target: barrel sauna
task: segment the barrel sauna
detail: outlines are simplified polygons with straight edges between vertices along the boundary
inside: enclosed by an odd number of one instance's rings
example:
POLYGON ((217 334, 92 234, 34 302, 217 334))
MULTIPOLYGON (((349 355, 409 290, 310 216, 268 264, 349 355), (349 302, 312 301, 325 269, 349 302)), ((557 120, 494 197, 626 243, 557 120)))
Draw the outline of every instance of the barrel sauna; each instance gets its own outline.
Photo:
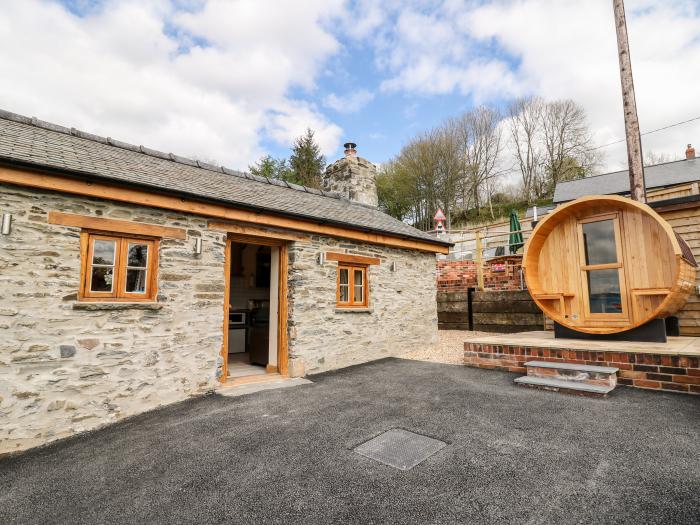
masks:
POLYGON ((611 334, 633 329, 653 319, 669 317, 682 308, 694 287, 696 263, 688 246, 656 212, 647 205, 619 196, 587 196, 556 208, 536 226, 526 244, 523 259, 523 269, 528 289, 533 299, 545 314, 561 325, 576 331, 593 334, 611 334))

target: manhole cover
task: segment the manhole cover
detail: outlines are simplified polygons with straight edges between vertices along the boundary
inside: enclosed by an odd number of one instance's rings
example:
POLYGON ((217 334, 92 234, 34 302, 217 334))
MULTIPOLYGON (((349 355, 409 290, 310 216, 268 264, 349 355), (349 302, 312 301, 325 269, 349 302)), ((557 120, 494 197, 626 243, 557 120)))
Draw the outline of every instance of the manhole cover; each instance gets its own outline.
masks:
POLYGON ((366 457, 401 470, 409 470, 437 452, 446 446, 444 442, 401 429, 392 429, 358 446, 354 451, 366 457))

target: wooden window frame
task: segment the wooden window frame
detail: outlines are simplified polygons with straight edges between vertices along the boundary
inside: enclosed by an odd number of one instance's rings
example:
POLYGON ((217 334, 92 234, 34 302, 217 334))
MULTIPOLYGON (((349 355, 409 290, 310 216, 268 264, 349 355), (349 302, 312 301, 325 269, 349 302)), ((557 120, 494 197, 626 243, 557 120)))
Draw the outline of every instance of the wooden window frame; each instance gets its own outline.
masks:
POLYGON ((159 243, 160 239, 154 237, 89 230, 82 230, 81 235, 81 270, 78 300, 86 302, 155 302, 157 295, 157 282, 159 243), (95 292, 90 290, 93 264, 93 258, 94 240, 108 240, 116 242, 112 292, 95 292), (129 243, 148 244, 148 253, 146 265, 146 284, 144 293, 129 293, 124 291, 126 280, 128 247, 129 243))
POLYGON ((577 220, 577 229, 579 245, 579 256, 581 276, 582 297, 584 304, 584 318, 591 321, 608 319, 612 320, 629 321, 629 298, 626 283, 624 263, 622 239, 623 231, 621 213, 613 212, 588 217, 577 220), (619 286, 621 297, 621 313, 591 313, 590 306, 587 271, 618 269, 619 286), (583 224, 605 221, 612 220, 613 224, 618 262, 612 263, 592 265, 586 263, 585 256, 585 246, 583 232, 583 224))
POLYGON ((336 293, 336 307, 345 309, 362 308, 368 308, 369 302, 369 265, 365 265, 354 263, 349 263, 339 262, 337 268, 336 293), (363 276, 363 288, 362 301, 358 302, 354 301, 355 271, 361 271, 363 276), (341 292, 340 276, 342 270, 348 270, 348 302, 341 302, 341 292))

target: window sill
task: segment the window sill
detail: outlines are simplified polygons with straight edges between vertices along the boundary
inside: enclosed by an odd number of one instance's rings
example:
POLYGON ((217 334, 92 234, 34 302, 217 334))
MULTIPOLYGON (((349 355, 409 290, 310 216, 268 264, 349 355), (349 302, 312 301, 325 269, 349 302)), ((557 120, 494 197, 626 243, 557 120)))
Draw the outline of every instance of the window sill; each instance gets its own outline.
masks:
POLYGON ((374 309, 372 308, 363 307, 353 308, 355 307, 350 307, 340 308, 336 307, 335 309, 335 313, 373 313, 374 309))
POLYGON ((77 302, 73 303, 72 308, 74 310, 91 311, 107 311, 130 310, 142 310, 157 311, 163 309, 163 304, 144 302, 107 302, 96 301, 92 302, 77 302))

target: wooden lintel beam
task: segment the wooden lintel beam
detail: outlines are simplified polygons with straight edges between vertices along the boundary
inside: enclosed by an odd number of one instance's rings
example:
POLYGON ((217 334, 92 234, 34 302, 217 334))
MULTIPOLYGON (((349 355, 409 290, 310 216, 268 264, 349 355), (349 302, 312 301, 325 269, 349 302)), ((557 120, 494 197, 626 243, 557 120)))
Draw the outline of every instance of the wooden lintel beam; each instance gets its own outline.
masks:
POLYGON ((326 252, 326 259, 332 261, 336 261, 345 263, 349 263, 369 265, 380 265, 380 259, 378 258, 349 254, 330 252, 326 252))
POLYGON ((261 238, 279 239, 289 241, 301 242, 309 240, 309 236, 286 231, 285 232, 273 231, 253 226, 221 221, 209 221, 208 224, 209 229, 240 235, 246 235, 261 238))
POLYGON ((90 216, 71 214, 55 211, 49 211, 48 216, 48 223, 50 224, 126 234, 187 240, 187 233, 185 229, 121 220, 90 216))

